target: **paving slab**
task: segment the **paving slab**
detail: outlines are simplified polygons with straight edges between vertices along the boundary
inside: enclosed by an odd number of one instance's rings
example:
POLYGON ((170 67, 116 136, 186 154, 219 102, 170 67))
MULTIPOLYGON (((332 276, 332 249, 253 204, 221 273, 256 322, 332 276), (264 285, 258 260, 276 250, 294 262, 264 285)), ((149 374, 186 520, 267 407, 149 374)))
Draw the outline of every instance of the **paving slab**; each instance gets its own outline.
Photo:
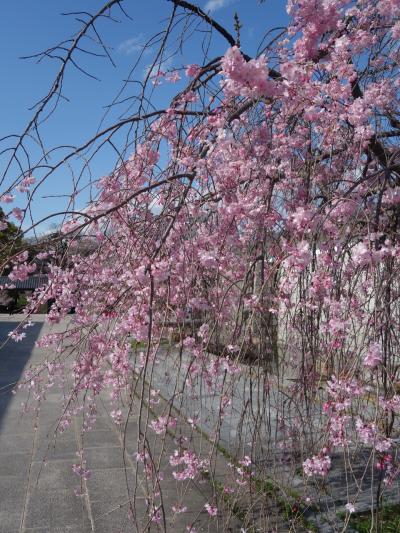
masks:
POLYGON ((67 527, 72 528, 81 529, 81 531, 90 531, 90 524, 85 501, 81 498, 77 498, 73 491, 68 488, 60 489, 41 489, 37 488, 31 491, 28 501, 27 510, 25 518, 25 528, 46 528, 49 532, 57 528, 67 527))
MULTIPOLYGON (((108 396, 104 395, 98 405, 98 417, 91 432, 82 434, 82 419, 78 414, 68 430, 54 436, 63 399, 61 391, 55 387, 47 393, 47 400, 36 415, 28 413, 22 417, 21 404, 28 397, 25 391, 13 395, 7 385, 21 379, 25 371, 31 364, 43 361, 48 354, 34 345, 38 336, 49 331, 43 316, 33 316, 34 327, 27 331, 27 337, 20 343, 7 343, 0 351, 0 369, 1 381, 5 388, 0 391, 0 533, 128 533, 139 530, 147 533, 164 531, 163 525, 151 520, 146 479, 142 466, 135 461, 139 433, 137 420, 132 419, 126 427, 125 450, 120 428, 107 415, 112 408, 108 396), (72 464, 80 461, 77 452, 82 453, 87 465, 91 470, 90 478, 82 481, 73 471, 72 464), (135 516, 131 513, 131 502, 137 480, 135 516)), ((172 479, 169 456, 184 440, 205 456, 210 450, 197 433, 180 421, 175 434, 169 432, 163 442, 148 429, 148 437, 152 455, 161 465, 166 474, 160 486, 166 514, 166 532, 185 533, 187 525, 194 523, 198 532, 222 531, 223 516, 211 519, 205 511, 204 504, 215 496, 212 484, 206 478, 199 483, 179 483, 172 479), (184 494, 188 512, 174 516, 172 506, 180 502, 184 494)), ((7 333, 17 325, 16 317, 0 317, 0 341, 7 339, 7 333)), ((224 531, 241 531, 234 518, 224 531)), ((144 406, 144 421, 158 415, 144 406)), ((159 507, 160 497, 151 504, 159 507)))
POLYGON ((15 511, 10 508, 9 509, 0 511, 0 533, 15 533, 20 531, 21 515, 20 511, 15 511))

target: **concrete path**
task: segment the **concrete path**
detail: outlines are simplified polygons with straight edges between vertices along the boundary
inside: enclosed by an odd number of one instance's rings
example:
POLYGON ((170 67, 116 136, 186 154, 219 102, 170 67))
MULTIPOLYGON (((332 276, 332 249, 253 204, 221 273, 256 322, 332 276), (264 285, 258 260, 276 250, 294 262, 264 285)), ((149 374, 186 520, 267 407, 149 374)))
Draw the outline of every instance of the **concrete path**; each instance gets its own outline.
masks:
MULTIPOLYGON (((306 484, 302 475, 302 463, 309 455, 312 444, 325 434, 326 417, 322 413, 323 396, 319 405, 316 401, 312 413, 304 414, 304 420, 309 420, 310 414, 312 423, 301 425, 302 434, 297 438, 290 438, 279 423, 279 413, 285 412, 285 421, 298 418, 302 413, 302 407, 288 400, 290 394, 279 393, 273 381, 266 387, 268 377, 253 367, 241 364, 237 374, 206 383, 204 379, 194 379, 189 388, 185 382, 185 371, 177 372, 179 364, 184 370, 191 362, 191 356, 184 351, 180 357, 177 349, 172 353, 165 347, 160 350, 161 363, 155 367, 154 383, 168 399, 177 391, 185 390, 184 394, 175 394, 175 406, 188 417, 197 412, 201 420, 201 430, 212 436, 218 431, 218 442, 234 457, 242 457, 245 453, 253 457, 255 474, 261 479, 272 479, 281 488, 285 498, 291 494, 297 494, 302 501, 308 522, 314 524, 321 533, 333 533, 343 531, 344 524, 341 518, 345 513, 346 503, 354 503, 357 512, 369 511, 375 502, 380 476, 375 466, 376 459, 371 448, 365 446, 351 447, 345 461, 343 451, 339 449, 332 453, 332 466, 327 478, 310 478, 306 484), (231 401, 224 409, 224 415, 221 421, 220 411, 225 395, 231 401)), ((400 500, 400 479, 396 478, 392 485, 383 487, 383 500, 385 504, 398 504, 400 500)), ((210 355, 207 364, 213 364, 214 356, 210 355)), ((279 389, 284 391, 284 385, 281 380, 279 389)), ((345 529, 350 533, 351 527, 345 529)))
MULTIPOLYGON (((282 518, 281 502, 289 495, 284 488, 293 487, 300 496, 312 495, 322 508, 334 501, 336 508, 327 525, 322 515, 316 516, 319 531, 339 531, 343 525, 337 516, 351 496, 343 491, 346 482, 339 458, 335 458, 330 479, 329 495, 318 494, 318 487, 304 487, 299 473, 302 457, 294 462, 287 462, 279 449, 269 444, 280 439, 273 393, 267 410, 263 383, 246 367, 235 377, 231 404, 226 407, 225 416, 220 424, 218 445, 239 458, 247 453, 259 460, 256 469, 274 479, 280 487, 274 495, 268 487, 249 504, 239 494, 221 497, 221 487, 235 484, 235 470, 229 467, 226 459, 209 440, 219 423, 222 384, 216 383, 211 389, 202 381, 195 383, 191 394, 177 395, 174 404, 179 425, 162 442, 155 434, 149 435, 149 450, 157 461, 163 446, 161 493, 165 511, 165 520, 158 524, 149 520, 149 505, 159 506, 160 500, 149 502, 146 496, 146 481, 142 466, 135 461, 138 437, 137 416, 139 399, 132 406, 133 417, 127 428, 125 442, 120 428, 112 422, 109 413, 113 408, 107 395, 103 393, 98 404, 98 415, 93 430, 82 435, 82 419, 78 414, 73 420, 70 428, 54 440, 54 432, 62 406, 62 394, 58 388, 50 389, 38 415, 31 413, 21 416, 21 404, 28 399, 24 390, 12 395, 12 388, 30 365, 43 361, 47 354, 35 346, 35 341, 49 329, 41 315, 33 316, 34 324, 23 341, 18 343, 10 342, 0 349, 0 533, 101 533, 159 532, 189 533, 191 524, 194 532, 242 532, 279 532, 308 530, 306 524, 296 519, 295 525, 282 518), (168 459, 175 448, 195 450, 200 458, 211 458, 212 476, 183 483, 174 481, 168 459), (82 482, 72 469, 82 453, 91 472, 90 478, 82 482), (185 422, 185 416, 192 416, 196 410, 201 417, 201 433, 185 422), (210 518, 204 508, 206 502, 218 505, 218 517, 210 518), (187 511, 181 514, 173 514, 172 506, 187 505, 187 511), (251 441, 257 445, 251 449, 251 441)), ((183 378, 177 371, 175 355, 160 351, 160 363, 155 366, 153 387, 159 388, 167 400, 183 387, 183 378)), ((18 323, 17 318, 0 315, 0 347, 18 323)), ((164 414, 169 405, 161 403, 145 410, 145 416, 150 418, 164 414)), ((396 484, 391 493, 391 501, 398 501, 399 488, 396 484)))
MULTIPOLYGON (((193 524, 193 532, 241 531, 240 523, 233 514, 221 504, 217 518, 210 518, 204 508, 206 502, 213 503, 217 497, 211 483, 207 478, 193 482, 175 482, 172 477, 168 457, 177 447, 177 434, 168 434, 164 444, 165 452, 162 463, 165 479, 161 484, 166 520, 159 524, 149 521, 149 510, 145 495, 146 481, 141 468, 134 459, 138 434, 137 425, 133 422, 127 427, 125 453, 120 429, 110 419, 108 412, 110 407, 107 397, 102 398, 102 403, 93 431, 86 433, 83 443, 79 415, 74 419, 71 427, 54 441, 53 436, 62 403, 62 396, 58 389, 50 389, 47 399, 37 416, 31 413, 21 416, 21 403, 27 400, 27 392, 12 394, 11 388, 23 375, 25 368, 44 359, 46 353, 34 345, 39 336, 48 330, 42 315, 33 316, 34 327, 28 330, 26 338, 20 343, 9 342, 0 349, 0 533, 125 533, 137 531, 187 533, 193 524), (82 450, 92 476, 81 484, 81 478, 72 471, 72 464, 78 462, 77 452, 82 450), (188 509, 183 514, 174 514, 171 509, 183 500, 188 509), (130 507, 133 497, 136 475, 138 480, 134 516, 130 507)), ((210 444, 188 427, 180 423, 175 431, 180 433, 179 446, 186 439, 190 439, 202 455, 209 454, 210 444)), ((17 318, 1 315, 0 320, 0 345, 7 339, 7 335, 17 324, 17 318)), ((214 455, 216 470, 222 480, 227 468, 224 457, 214 455)), ((155 438, 149 445, 156 458, 162 444, 155 438)))

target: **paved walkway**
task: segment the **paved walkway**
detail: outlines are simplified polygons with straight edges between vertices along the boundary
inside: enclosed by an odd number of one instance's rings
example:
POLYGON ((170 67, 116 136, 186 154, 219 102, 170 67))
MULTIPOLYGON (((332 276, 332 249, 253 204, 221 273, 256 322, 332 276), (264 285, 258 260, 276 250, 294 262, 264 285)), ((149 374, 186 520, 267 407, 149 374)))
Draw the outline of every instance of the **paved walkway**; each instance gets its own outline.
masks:
MULTIPOLYGON (((182 395, 175 393, 184 387, 184 371, 177 373, 178 351, 171 354, 161 350, 159 361, 154 367, 153 386, 159 388, 165 398, 175 397, 174 407, 181 413, 177 427, 166 436, 161 466, 164 473, 161 490, 165 511, 165 523, 149 522, 149 502, 146 498, 146 482, 142 467, 134 459, 138 441, 137 414, 139 401, 134 401, 132 421, 127 427, 125 444, 120 428, 112 422, 109 413, 112 408, 108 396, 102 394, 94 430, 86 433, 82 442, 82 420, 78 414, 69 429, 54 441, 53 436, 62 404, 62 396, 59 388, 50 389, 38 415, 21 415, 21 403, 26 401, 26 393, 21 391, 13 396, 11 389, 30 365, 44 360, 46 352, 35 347, 36 339, 48 330, 43 316, 36 315, 25 339, 18 343, 8 343, 0 349, 0 533, 94 533, 167 532, 186 533, 192 523, 196 532, 240 532, 243 525, 259 524, 253 531, 269 532, 305 531, 300 519, 293 528, 282 519, 282 501, 296 502, 296 497, 285 490, 294 488, 304 501, 309 494, 323 512, 314 517, 320 531, 341 531, 343 524, 337 514, 360 488, 348 482, 341 458, 335 456, 329 479, 322 493, 320 485, 304 487, 300 474, 302 458, 285 458, 285 453, 271 444, 285 438, 277 423, 277 411, 274 407, 274 390, 270 389, 270 403, 265 404, 265 383, 246 366, 232 380, 232 388, 227 396, 231 399, 221 423, 219 415, 223 392, 230 389, 229 380, 209 386, 200 380, 182 395), (256 470, 276 481, 278 489, 271 492, 269 485, 249 505, 239 495, 221 498, 221 487, 233 482, 227 461, 207 438, 184 422, 185 416, 192 416, 197 411, 200 416, 202 432, 211 436, 219 425, 219 444, 233 456, 241 457, 247 453, 256 458, 256 470), (173 481, 168 458, 177 447, 194 449, 200 458, 212 457, 213 482, 208 478, 186 483, 173 481), (83 453, 92 476, 81 484, 71 465, 80 461, 76 453, 83 453), (210 518, 204 508, 206 502, 218 503, 218 517, 210 518), (171 509, 182 504, 188 508, 186 513, 174 514, 171 509), (333 508, 334 512, 327 515, 322 509, 333 508), (134 499, 134 514, 129 508, 134 499), (134 498, 134 486, 138 487, 134 498)), ((16 317, 0 316, 0 345, 7 339, 7 335, 17 324, 16 317)), ((368 509, 371 501, 370 480, 366 474, 363 486, 366 494, 358 495, 357 510, 368 509)), ((166 404, 161 403, 144 412, 150 418, 165 413, 166 404)), ((156 436, 148 444, 151 452, 158 460, 162 444, 156 436)), ((364 468, 368 459, 361 455, 352 459, 353 471, 364 468)), ((399 487, 396 483, 387 496, 388 501, 399 501, 399 487)), ((314 417, 317 423, 320 415, 317 411, 314 417)), ((181 362, 188 363, 184 353, 181 362)))
MULTIPOLYGON (((370 447, 350 448, 345 462, 343 453, 340 449, 332 453, 332 466, 327 479, 311 477, 306 485, 302 474, 302 463, 309 455, 313 442, 318 442, 319 437, 324 434, 326 421, 322 411, 322 403, 313 405, 313 411, 303 415, 307 421, 311 415, 311 423, 301 425, 301 434, 290 436, 279 422, 281 412, 285 412, 285 421, 300 419, 302 415, 302 406, 290 401, 290 394, 278 393, 278 388, 272 381, 268 383, 266 376, 253 367, 241 364, 239 373, 206 384, 204 380, 193 380, 190 389, 185 385, 185 371, 177 372, 178 364, 184 369, 192 362, 190 356, 184 352, 180 358, 177 352, 171 354, 165 346, 160 353, 161 363, 156 366, 154 381, 166 398, 172 397, 175 390, 185 390, 185 394, 175 394, 175 404, 180 411, 188 416, 199 413, 201 420, 201 429, 211 435, 218 431, 218 442, 233 456, 241 457, 245 454, 251 455, 255 462, 255 473, 261 479, 273 479, 281 491, 281 496, 290 502, 294 499, 288 495, 297 494, 302 501, 307 521, 314 523, 320 533, 331 533, 343 531, 344 524, 340 517, 345 514, 345 505, 350 502, 354 504, 357 512, 369 511, 374 504, 380 475, 375 467, 376 460, 370 447), (230 398, 221 421, 220 413, 224 396, 230 398)), ((400 479, 396 480, 391 486, 383 487, 383 500, 386 505, 400 502, 400 479)), ((284 392, 286 384, 280 380, 280 390, 284 392)), ((211 355, 207 364, 212 364, 213 358, 211 355)))
MULTIPOLYGON (((0 533, 126 533, 138 531, 186 533, 188 524, 192 524, 197 532, 240 531, 239 523, 230 512, 219 513, 217 518, 210 518, 204 508, 206 502, 213 502, 216 495, 210 481, 206 478, 200 482, 175 482, 172 478, 168 457, 177 447, 174 436, 168 434, 164 444, 166 452, 162 464, 166 480, 160 483, 166 516, 166 523, 149 522, 148 502, 144 496, 146 482, 141 469, 134 459, 138 434, 137 426, 134 422, 128 426, 125 453, 119 428, 110 419, 108 398, 105 396, 93 431, 86 433, 82 444, 79 416, 74 419, 72 427, 53 442, 52 438, 62 402, 62 395, 58 390, 50 388, 47 399, 36 418, 30 413, 21 417, 21 403, 27 399, 25 391, 12 395, 10 384, 17 382, 29 365, 43 360, 45 353, 34 346, 35 340, 48 329, 41 315, 33 317, 34 324, 23 341, 18 343, 7 343, 0 351, 0 533), (80 486, 80 478, 72 470, 72 463, 78 462, 77 451, 82 449, 92 476, 80 486), (134 517, 128 503, 132 502, 136 475, 139 477, 134 517), (175 515, 170 508, 183 500, 188 512, 175 515), (83 494, 77 497, 74 492, 77 488, 83 494)), ((177 430, 182 435, 186 432, 187 438, 196 439, 195 444, 202 454, 209 453, 209 443, 193 434, 191 429, 180 424, 177 430)), ((5 340, 9 331, 17 325, 16 318, 2 315, 0 319, 0 343, 5 340)), ((217 471, 222 477, 227 468, 225 460, 219 455, 216 459, 217 471)), ((156 439, 149 444, 156 456, 162 444, 156 439)))

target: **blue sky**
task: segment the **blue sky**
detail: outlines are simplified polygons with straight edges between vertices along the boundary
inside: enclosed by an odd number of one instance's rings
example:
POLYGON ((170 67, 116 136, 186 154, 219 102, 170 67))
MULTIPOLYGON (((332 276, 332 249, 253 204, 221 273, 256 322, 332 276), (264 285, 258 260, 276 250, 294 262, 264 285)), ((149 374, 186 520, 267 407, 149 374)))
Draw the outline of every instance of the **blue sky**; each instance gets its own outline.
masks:
MULTIPOLYGON (((166 0, 148 0, 144 2, 125 0, 124 7, 133 20, 127 20, 117 7, 113 13, 120 23, 114 23, 104 20, 99 23, 98 29, 108 47, 116 67, 104 58, 85 57, 81 65, 102 81, 90 79, 74 68, 67 70, 64 93, 68 100, 63 102, 48 122, 43 127, 43 135, 46 146, 53 147, 62 144, 80 145, 95 132, 108 104, 110 104, 139 54, 140 46, 157 32, 164 28, 173 5, 166 0)), ((103 4, 102 0, 14 0, 3 4, 0 26, 0 63, 3 74, 1 88, 0 111, 0 137, 13 133, 20 133, 32 115, 28 109, 46 94, 59 65, 57 60, 45 60, 38 64, 35 60, 21 60, 20 57, 39 52, 69 37, 79 29, 79 23, 70 16, 62 16, 61 12, 82 11, 96 12, 103 4)), ((243 25, 242 32, 242 48, 250 55, 254 55, 265 31, 286 24, 285 2, 280 0, 266 0, 261 6, 257 0, 201 0, 198 4, 229 30, 233 31, 233 16, 236 10, 243 25)), ((63 167, 53 175, 47 183, 41 187, 33 205, 35 218, 43 217, 56 210, 65 209, 65 198, 53 198, 58 194, 68 194, 71 189, 72 173, 79 172, 80 166, 73 164, 71 168, 63 167)), ((93 180, 111 171, 116 163, 116 155, 109 150, 105 150, 91 162, 90 169, 93 180)), ((193 41, 182 54, 167 62, 166 67, 182 68, 185 64, 199 61, 201 57, 200 41, 193 41)), ((156 106, 163 107, 174 90, 179 86, 157 87, 152 98, 156 106)), ((210 56, 223 54, 227 46, 224 40, 216 36, 209 51, 210 56)), ((152 58, 151 51, 145 54, 135 76, 141 78, 152 58)), ((124 96, 132 96, 137 89, 130 83, 124 96)), ((83 194, 76 208, 82 208, 89 195, 83 194)), ((28 147, 34 159, 37 150, 32 145, 28 147)), ((119 115, 111 114, 106 120, 106 125, 119 115)), ((128 109, 126 104, 117 109, 119 113, 128 109)), ((39 230, 45 230, 50 223, 46 221, 39 230)), ((0 166, 4 167, 5 161, 4 155, 0 160, 0 166)), ((90 179, 87 171, 85 179, 90 179)), ((116 142, 124 142, 117 138, 116 142)))

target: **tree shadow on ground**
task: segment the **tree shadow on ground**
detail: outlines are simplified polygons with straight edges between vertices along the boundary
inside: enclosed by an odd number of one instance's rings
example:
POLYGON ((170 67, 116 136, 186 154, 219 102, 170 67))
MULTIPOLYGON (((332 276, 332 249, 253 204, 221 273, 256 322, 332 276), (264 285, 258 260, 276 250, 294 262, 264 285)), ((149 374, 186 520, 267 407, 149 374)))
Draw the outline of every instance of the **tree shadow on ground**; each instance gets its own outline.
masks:
POLYGON ((0 428, 4 416, 14 395, 12 392, 15 385, 21 377, 34 349, 35 343, 40 334, 43 324, 39 322, 34 323, 32 327, 25 329, 26 336, 21 342, 16 342, 9 340, 8 333, 15 329, 21 323, 17 321, 1 321, 0 324, 0 428))

